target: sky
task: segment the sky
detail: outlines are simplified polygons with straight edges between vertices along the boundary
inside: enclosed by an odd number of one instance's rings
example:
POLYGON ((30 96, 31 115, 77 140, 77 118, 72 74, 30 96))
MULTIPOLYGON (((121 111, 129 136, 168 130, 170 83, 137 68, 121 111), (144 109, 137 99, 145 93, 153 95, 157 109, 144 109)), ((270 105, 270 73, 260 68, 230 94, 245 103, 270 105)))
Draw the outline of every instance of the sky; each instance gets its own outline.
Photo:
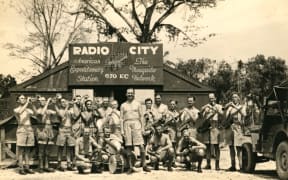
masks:
MULTIPOLYGON (((211 38, 206 42, 194 48, 190 47, 185 48, 177 45, 173 42, 164 44, 164 51, 169 51, 168 59, 173 62, 177 62, 179 59, 200 58, 204 57, 219 60, 227 60, 232 66, 236 65, 236 61, 241 59, 245 61, 259 54, 263 54, 266 56, 273 56, 280 57, 286 60, 288 64, 288 34, 288 0, 221 0, 216 8, 202 10, 202 17, 197 19, 196 23, 206 27, 201 30, 201 35, 206 35, 210 33, 216 33, 216 36, 211 38)), ((10 7, 6 4, 0 1, 0 64, 0 73, 5 75, 10 74, 16 77, 19 82, 20 78, 18 72, 23 68, 31 70, 31 65, 25 61, 13 58, 8 55, 10 53, 2 46, 7 42, 17 43, 25 33, 26 28, 24 19, 20 16, 10 7)))

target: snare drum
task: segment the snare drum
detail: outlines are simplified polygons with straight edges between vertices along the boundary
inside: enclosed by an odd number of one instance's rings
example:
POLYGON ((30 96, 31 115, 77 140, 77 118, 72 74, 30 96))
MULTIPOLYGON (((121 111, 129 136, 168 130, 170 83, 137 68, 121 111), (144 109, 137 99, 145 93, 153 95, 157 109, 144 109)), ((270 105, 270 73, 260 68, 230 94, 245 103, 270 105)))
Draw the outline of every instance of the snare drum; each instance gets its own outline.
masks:
POLYGON ((124 172, 125 162, 124 157, 122 155, 118 154, 116 155, 111 155, 109 159, 109 172, 113 174, 119 173, 123 173, 124 172))

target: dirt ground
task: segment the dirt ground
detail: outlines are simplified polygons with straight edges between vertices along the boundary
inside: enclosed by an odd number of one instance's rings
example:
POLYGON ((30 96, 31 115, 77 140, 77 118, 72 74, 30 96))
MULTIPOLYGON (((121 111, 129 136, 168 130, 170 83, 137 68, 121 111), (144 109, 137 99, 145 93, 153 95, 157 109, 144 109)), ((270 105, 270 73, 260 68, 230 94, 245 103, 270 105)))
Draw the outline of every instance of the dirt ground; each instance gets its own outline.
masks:
MULTIPOLYGON (((41 174, 36 172, 35 174, 29 175, 18 175, 18 168, 10 169, 6 169, 0 170, 0 180, 17 179, 35 179, 48 180, 53 179, 58 180, 71 179, 75 179, 79 180, 84 178, 87 179, 99 179, 103 180, 107 179, 112 180, 146 180, 150 179, 165 180, 171 179, 180 180, 187 180, 187 178, 192 178, 207 179, 232 180, 243 179, 247 180, 270 179, 278 179, 275 169, 275 162, 272 161, 258 164, 256 166, 255 173, 251 174, 240 173, 239 171, 235 172, 226 172, 225 170, 230 166, 230 162, 228 148, 221 149, 221 156, 220 165, 221 171, 209 170, 203 170, 203 173, 200 174, 194 171, 186 171, 180 168, 174 168, 174 172, 167 172, 166 169, 160 167, 160 171, 153 171, 150 173, 143 172, 140 167, 138 172, 128 176, 126 173, 120 174, 111 174, 105 171, 101 174, 91 174, 81 175, 76 171, 69 171, 61 172, 57 171, 54 173, 45 173, 41 174)), ((214 162, 212 159, 212 168, 214 168, 214 162)), ((205 166, 206 162, 203 162, 203 167, 205 166)))

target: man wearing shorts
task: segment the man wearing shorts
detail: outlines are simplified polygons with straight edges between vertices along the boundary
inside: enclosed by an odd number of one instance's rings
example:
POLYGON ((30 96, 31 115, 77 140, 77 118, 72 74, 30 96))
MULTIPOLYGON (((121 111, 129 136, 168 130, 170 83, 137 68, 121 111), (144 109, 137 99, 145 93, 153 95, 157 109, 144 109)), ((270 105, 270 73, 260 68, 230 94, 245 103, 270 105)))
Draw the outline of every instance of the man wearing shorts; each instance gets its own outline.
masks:
POLYGON ((49 167, 49 152, 51 152, 51 149, 54 144, 54 134, 52 125, 51 121, 52 115, 55 115, 56 113, 55 111, 48 109, 48 106, 51 100, 51 98, 50 98, 46 101, 46 97, 40 97, 39 99, 40 105, 40 107, 36 110, 36 114, 39 119, 39 124, 37 130, 37 134, 36 134, 38 145, 39 166, 39 172, 41 173, 45 171, 46 172, 54 172, 54 169, 50 168, 49 167))
POLYGON ((155 170, 159 170, 159 162, 167 163, 167 170, 169 171, 173 171, 172 166, 175 154, 174 156, 174 152, 175 153, 172 143, 168 134, 165 134, 163 133, 164 129, 161 125, 158 125, 155 129, 155 133, 151 139, 147 147, 147 151, 150 156, 151 162, 153 165, 155 170))
POLYGON ((73 136, 72 129, 72 124, 71 119, 72 113, 69 109, 69 105, 66 99, 62 98, 60 101, 60 107, 56 106, 55 105, 56 112, 60 119, 60 125, 58 134, 56 144, 58 147, 58 165, 57 169, 61 171, 64 171, 64 169, 61 165, 62 157, 64 146, 66 146, 67 171, 68 170, 72 171, 73 170, 71 160, 71 158, 75 144, 75 140, 73 136))
POLYGON ((120 110, 120 119, 122 120, 121 127, 121 133, 124 137, 125 141, 125 145, 127 149, 128 155, 127 159, 129 164, 128 174, 131 174, 134 170, 135 172, 132 162, 132 155, 133 146, 137 146, 140 148, 141 162, 143 167, 143 171, 150 172, 150 170, 146 165, 146 159, 143 136, 141 135, 144 133, 144 129, 143 116, 141 108, 141 104, 135 100, 134 99, 134 89, 130 88, 126 90, 127 101, 122 104, 120 110))
POLYGON ((29 96, 27 99, 24 95, 21 95, 17 97, 17 102, 19 105, 18 107, 14 109, 14 113, 18 123, 18 127, 16 133, 16 144, 18 148, 18 152, 19 154, 18 158, 19 168, 20 166, 19 174, 24 175, 27 173, 33 174, 34 173, 29 167, 29 156, 31 148, 34 147, 35 143, 34 136, 34 132, 31 123, 30 119, 34 112, 30 109, 28 107, 30 100, 29 96), (23 155, 25 160, 25 164, 23 167, 23 155))
POLYGON ((186 167, 189 171, 191 168, 191 163, 198 162, 197 172, 201 173, 202 171, 201 166, 203 158, 204 158, 206 146, 194 138, 189 136, 189 132, 188 129, 184 129, 182 134, 183 136, 179 141, 176 152, 177 157, 176 160, 177 161, 181 163, 185 163, 186 165, 186 167))

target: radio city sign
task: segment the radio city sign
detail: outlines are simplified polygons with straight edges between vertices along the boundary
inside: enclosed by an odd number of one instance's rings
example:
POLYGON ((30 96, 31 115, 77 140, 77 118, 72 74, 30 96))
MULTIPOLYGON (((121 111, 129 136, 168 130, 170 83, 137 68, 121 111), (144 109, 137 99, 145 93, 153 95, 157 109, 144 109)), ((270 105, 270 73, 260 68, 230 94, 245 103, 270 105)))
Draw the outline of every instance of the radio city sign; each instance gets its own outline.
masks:
POLYGON ((135 84, 144 85, 159 85, 163 84, 163 48, 162 44, 153 44, 143 43, 139 44, 131 43, 98 43, 96 44, 71 44, 69 47, 69 85, 131 85, 135 84))

